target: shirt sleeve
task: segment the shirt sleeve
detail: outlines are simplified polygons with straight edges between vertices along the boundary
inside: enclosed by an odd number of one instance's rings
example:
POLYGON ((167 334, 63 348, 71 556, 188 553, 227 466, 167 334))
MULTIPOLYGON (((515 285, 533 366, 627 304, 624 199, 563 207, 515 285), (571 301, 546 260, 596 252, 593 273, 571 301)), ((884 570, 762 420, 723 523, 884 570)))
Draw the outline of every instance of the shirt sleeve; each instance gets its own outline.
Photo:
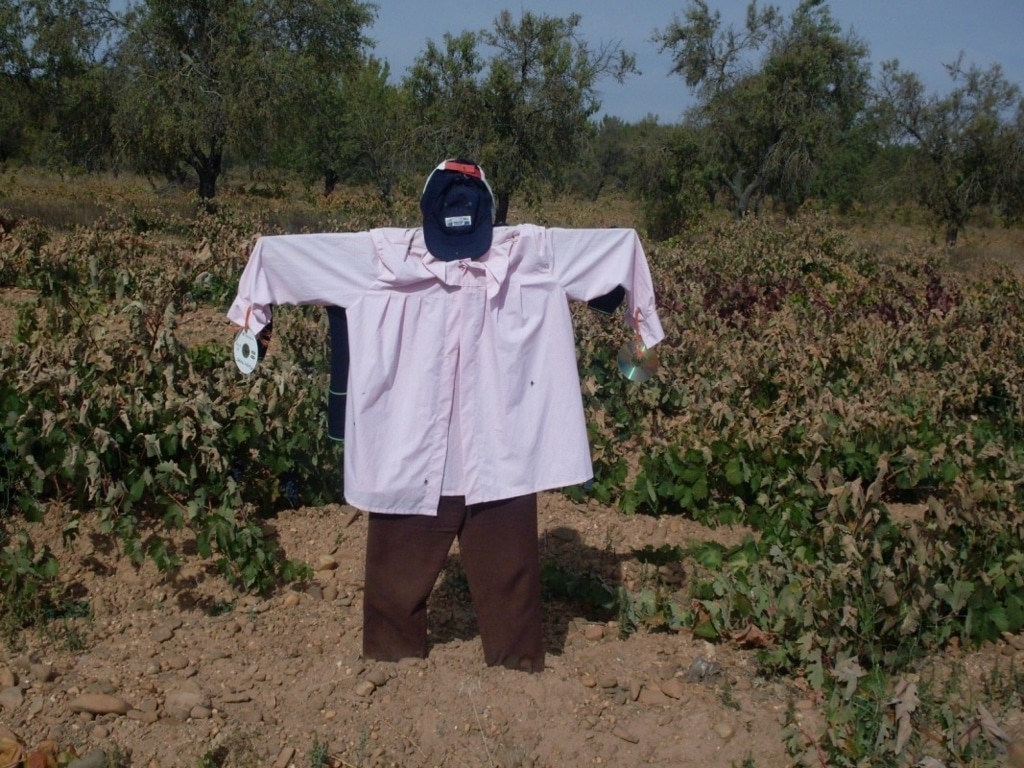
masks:
POLYGON ((262 237, 256 243, 241 277, 236 297, 227 313, 228 319, 240 326, 247 326, 256 334, 272 320, 272 306, 284 304, 310 304, 348 307, 356 301, 374 281, 377 272, 375 244, 369 232, 272 236, 262 237))
POLYGON ((638 235, 634 229, 571 229, 547 228, 546 233, 546 245, 550 262, 556 278, 572 300, 588 301, 607 294, 620 285, 626 290, 628 304, 627 321, 641 336, 648 349, 664 339, 664 332, 657 314, 656 300, 650 270, 638 235))

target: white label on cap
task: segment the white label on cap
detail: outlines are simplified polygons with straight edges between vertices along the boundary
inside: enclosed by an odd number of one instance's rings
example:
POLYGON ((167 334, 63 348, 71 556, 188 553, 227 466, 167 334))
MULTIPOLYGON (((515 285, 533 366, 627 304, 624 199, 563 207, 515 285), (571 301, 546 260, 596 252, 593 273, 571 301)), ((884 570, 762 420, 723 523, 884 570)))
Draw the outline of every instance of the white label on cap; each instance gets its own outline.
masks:
POLYGON ((252 331, 246 328, 238 332, 235 338, 234 345, 234 359, 239 370, 244 374, 249 374, 254 370, 258 361, 258 347, 256 338, 252 331))
POLYGON ((445 217, 445 226, 449 228, 467 227, 472 226, 472 216, 458 216, 456 217, 445 217))

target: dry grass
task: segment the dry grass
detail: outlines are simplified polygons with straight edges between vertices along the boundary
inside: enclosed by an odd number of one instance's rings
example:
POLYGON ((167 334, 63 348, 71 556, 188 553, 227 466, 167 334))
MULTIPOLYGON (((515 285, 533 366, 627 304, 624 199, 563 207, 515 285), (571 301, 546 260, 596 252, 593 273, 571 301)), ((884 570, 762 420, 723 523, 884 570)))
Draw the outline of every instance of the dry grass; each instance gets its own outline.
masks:
POLYGON ((995 226, 970 226, 962 232, 955 247, 947 248, 943 241, 943 231, 924 222, 904 223, 891 216, 881 216, 877 219, 861 218, 837 222, 857 248, 865 248, 884 256, 913 254, 924 255, 943 255, 951 270, 973 277, 990 277, 996 272, 1009 268, 1019 274, 1024 274, 1024 229, 995 226))
MULTIPOLYGON (((192 220, 199 204, 192 186, 171 185, 158 179, 130 174, 100 174, 70 177, 32 169, 8 169, 0 174, 0 212, 11 217, 36 219, 48 228, 67 232, 81 226, 94 226, 105 219, 192 220)), ((417 226, 420 216, 416 197, 406 191, 398 191, 390 208, 386 208, 373 189, 344 189, 327 198, 317 188, 289 178, 261 178, 234 171, 221 177, 216 204, 252 211, 273 230, 285 232, 328 231, 379 226, 417 226)), ((939 228, 930 226, 922 212, 909 208, 872 213, 865 210, 836 222, 855 245, 883 254, 931 253, 946 252, 953 268, 970 274, 1008 267, 1024 273, 1024 231, 989 225, 972 226, 962 233, 958 246, 947 251, 939 228)), ((595 200, 564 197, 539 203, 513 199, 508 218, 510 224, 529 222, 545 226, 586 227, 643 227, 638 204, 620 194, 606 194, 595 200)))
MULTIPOLYGON (((79 226, 93 226, 104 218, 136 216, 192 218, 198 204, 193 187, 168 184, 156 179, 129 174, 64 177, 52 173, 22 169, 10 169, 0 175, 0 207, 11 216, 36 219, 49 228, 67 231, 79 226)), ((344 189, 327 198, 318 189, 291 179, 268 181, 230 173, 219 182, 218 205, 245 207, 260 214, 272 227, 288 232, 331 228, 357 210, 369 226, 416 226, 420 217, 417 197, 405 191, 396 192, 391 208, 387 210, 374 189, 344 189)), ((547 226, 587 227, 638 227, 639 213, 635 204, 622 196, 605 196, 595 200, 564 198, 538 203, 514 200, 508 216, 509 223, 531 222, 547 226)))
POLYGON ((0 175, 0 209, 10 216, 37 220, 49 229, 67 232, 78 227, 91 227, 106 219, 128 217, 139 214, 188 217, 194 215, 194 204, 188 192, 178 187, 157 185, 152 180, 130 174, 99 174, 68 177, 53 173, 14 168, 0 175))

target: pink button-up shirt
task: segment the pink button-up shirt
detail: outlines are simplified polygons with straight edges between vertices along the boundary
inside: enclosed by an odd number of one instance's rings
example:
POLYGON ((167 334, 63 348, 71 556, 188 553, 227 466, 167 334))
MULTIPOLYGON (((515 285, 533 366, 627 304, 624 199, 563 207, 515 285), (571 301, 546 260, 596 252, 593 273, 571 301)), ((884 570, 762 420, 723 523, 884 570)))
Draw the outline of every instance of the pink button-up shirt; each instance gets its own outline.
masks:
POLYGON ((346 415, 345 496, 351 505, 373 512, 435 515, 440 495, 463 495, 469 505, 587 482, 592 472, 568 300, 590 300, 621 286, 627 288, 628 314, 648 348, 663 340, 648 264, 634 229, 558 229, 521 225, 495 228, 491 249, 477 260, 439 261, 426 251, 421 230, 388 228, 361 233, 274 236, 258 239, 227 317, 257 332, 270 321, 274 304, 316 304, 346 307, 351 357, 346 415))

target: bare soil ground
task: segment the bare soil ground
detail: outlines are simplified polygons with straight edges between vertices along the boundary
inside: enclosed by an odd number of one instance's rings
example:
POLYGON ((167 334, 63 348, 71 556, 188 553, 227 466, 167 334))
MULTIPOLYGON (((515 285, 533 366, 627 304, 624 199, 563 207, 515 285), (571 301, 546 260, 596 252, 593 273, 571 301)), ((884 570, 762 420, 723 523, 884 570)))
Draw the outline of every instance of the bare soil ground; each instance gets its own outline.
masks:
MULTIPOLYGON (((668 765, 738 766, 750 758, 757 767, 787 765, 781 734, 786 708, 795 705, 813 719, 813 702, 795 685, 758 678, 750 653, 727 646, 713 646, 683 633, 653 633, 621 638, 614 622, 576 613, 580 608, 554 600, 546 601, 547 669, 535 675, 485 667, 470 601, 454 551, 430 604, 431 651, 428 658, 387 665, 361 659, 361 595, 366 517, 350 507, 332 505, 286 512, 269 522, 287 555, 316 567, 314 579, 263 599, 235 595, 209 564, 192 555, 176 578, 168 580, 149 563, 135 569, 106 538, 86 529, 72 550, 61 545, 62 514, 55 510, 31 531, 34 540, 53 545, 62 565, 62 579, 91 607, 92 617, 72 620, 23 636, 25 646, 0 665, 23 693, 19 704, 3 709, 0 721, 30 746, 49 739, 82 755, 98 747, 109 755, 129 753, 131 766, 199 766, 204 757, 232 765, 311 765, 318 751, 331 765, 446 766, 668 765)), ((603 575, 611 585, 640 576, 631 550, 652 543, 685 543, 699 532, 688 521, 625 517, 611 509, 571 503, 559 494, 543 494, 541 548, 545 560, 603 575)), ((183 555, 192 551, 187 540, 180 541, 183 555)))
MULTIPOLYGON (((794 710, 802 731, 811 738, 823 727, 820 704, 800 679, 767 680, 757 673, 753 652, 731 643, 711 645, 685 632, 645 632, 623 637, 613 617, 596 615, 595 608, 546 599, 547 669, 536 675, 485 667, 469 596, 454 549, 430 603, 430 657, 388 665, 361 659, 361 605, 366 517, 349 506, 332 505, 287 511, 268 521, 286 556, 310 564, 315 577, 263 598, 235 594, 185 535, 175 542, 185 566, 171 579, 148 562, 137 568, 84 517, 79 538, 69 547, 60 535, 71 513, 55 506, 41 523, 25 524, 37 545, 49 544, 61 562, 61 580, 90 613, 24 633, 16 649, 0 648, 0 737, 16 738, 31 750, 47 740, 82 757, 102 749, 107 765, 153 768, 231 766, 678 766, 775 768, 792 764, 783 744, 786 713, 794 710)), ((541 496, 541 561, 601 577, 609 586, 637 587, 646 575, 634 552, 646 546, 685 545, 694 540, 738 541, 743 531, 706 528, 679 518, 626 517, 612 507, 574 503, 556 492, 541 496)), ((1016 651, 1004 644, 962 658, 980 671, 1016 651)), ((10 328, 13 304, 30 296, 8 291, 0 300, 0 325, 10 328)), ((683 598, 689 577, 686 569, 661 575, 676 582, 683 598)), ((1024 715, 1003 725, 1017 738, 1024 734, 1024 715)), ((213 327, 214 317, 195 321, 213 327)))

